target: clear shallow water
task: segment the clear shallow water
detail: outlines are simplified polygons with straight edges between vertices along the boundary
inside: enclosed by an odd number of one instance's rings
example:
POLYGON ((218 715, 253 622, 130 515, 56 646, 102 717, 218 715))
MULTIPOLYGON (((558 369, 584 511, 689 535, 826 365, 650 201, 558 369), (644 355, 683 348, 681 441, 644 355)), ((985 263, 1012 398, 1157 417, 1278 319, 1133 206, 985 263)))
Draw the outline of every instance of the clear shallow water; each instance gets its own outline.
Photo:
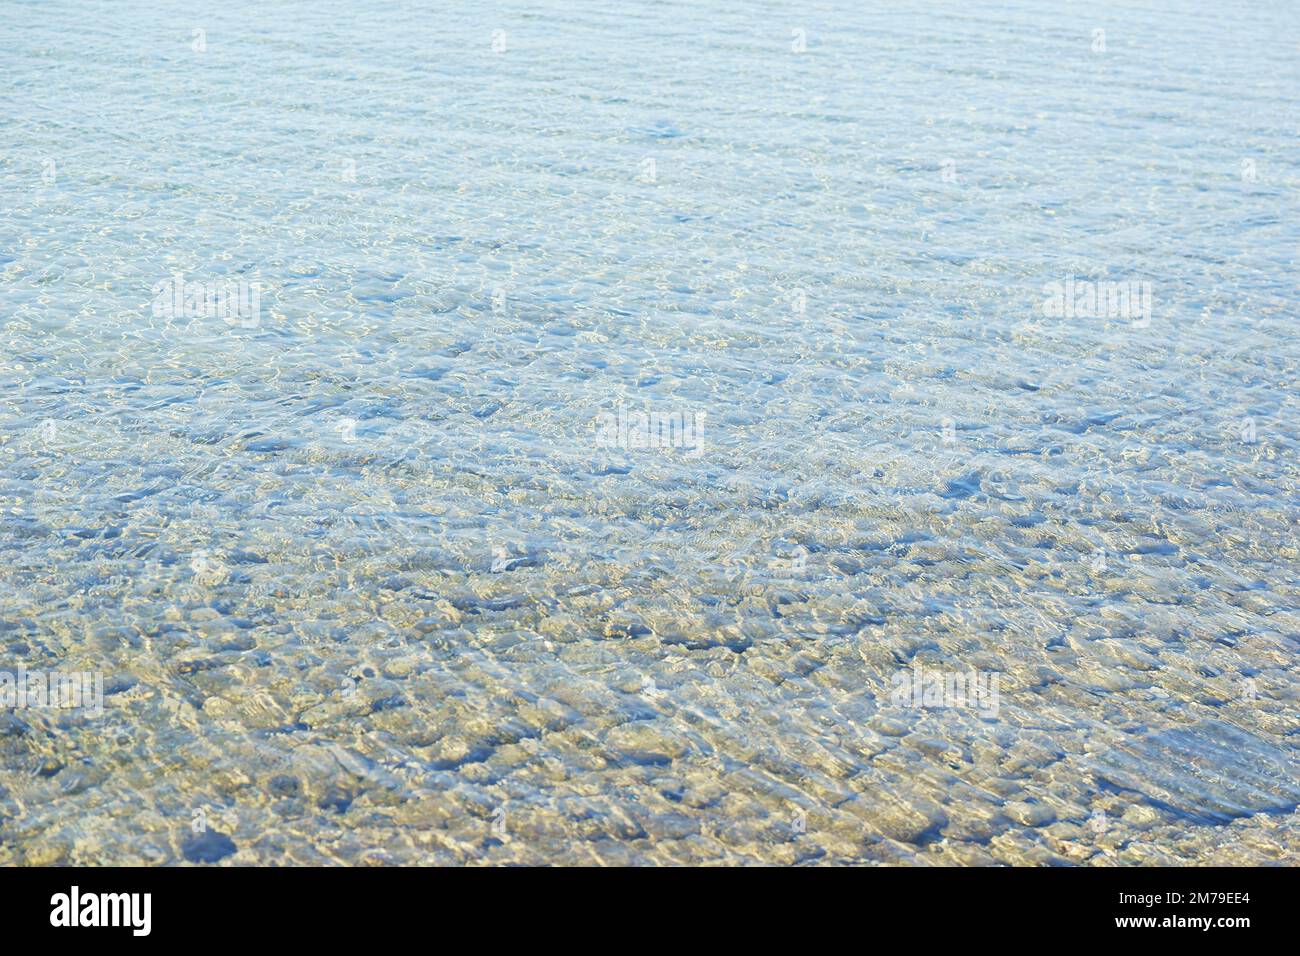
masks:
POLYGON ((1201 3, 1063 12, 1041 3, 747 5, 510 3, 430 11, 407 3, 112 4, 4 2, 0 19, 0 549, 0 643, 7 669, 102 671, 104 715, 23 709, 0 714, 0 861, 8 863, 894 862, 1295 863, 1297 826, 1295 258, 1300 21, 1295 10, 1201 3), (172 277, 261 283, 258 323, 154 315, 152 288, 172 277), (1045 317, 1044 285, 1070 277, 1152 282, 1151 319, 1045 317), (705 417, 699 450, 600 446, 598 417, 621 409, 705 417), (997 713, 892 700, 894 681, 913 668, 999 677, 997 713))

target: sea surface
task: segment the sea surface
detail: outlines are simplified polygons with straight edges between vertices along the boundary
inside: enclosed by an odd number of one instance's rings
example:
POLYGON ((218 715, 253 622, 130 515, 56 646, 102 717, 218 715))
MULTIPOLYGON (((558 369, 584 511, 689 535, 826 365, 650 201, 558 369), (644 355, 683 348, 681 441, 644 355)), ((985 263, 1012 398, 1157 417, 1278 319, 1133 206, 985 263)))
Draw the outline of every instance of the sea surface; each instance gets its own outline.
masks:
POLYGON ((102 706, 55 707, 11 694, 0 714, 0 864, 1267 864, 1300 862, 1299 478, 1300 6, 1212 0, 1063 4, 1041 0, 749 2, 114 2, 0 0, 0 672, 97 675, 102 706))

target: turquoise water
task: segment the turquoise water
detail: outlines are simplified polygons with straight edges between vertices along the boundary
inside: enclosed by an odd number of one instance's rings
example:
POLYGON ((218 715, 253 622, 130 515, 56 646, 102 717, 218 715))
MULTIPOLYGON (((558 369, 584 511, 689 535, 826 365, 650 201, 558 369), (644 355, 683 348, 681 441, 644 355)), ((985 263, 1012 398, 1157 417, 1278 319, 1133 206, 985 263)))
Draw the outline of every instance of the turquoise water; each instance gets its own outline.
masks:
POLYGON ((0 25, 0 644, 5 669, 100 673, 103 713, 14 706, 0 712, 0 863, 1252 863, 1297 862, 1296 291, 1300 13, 1240 3, 1093 4, 1075 11, 1039 2, 535 4, 2 2, 0 25), (1047 308, 1052 284, 1148 283, 1150 309, 1047 308), (894 692, 938 675, 938 696, 894 692))

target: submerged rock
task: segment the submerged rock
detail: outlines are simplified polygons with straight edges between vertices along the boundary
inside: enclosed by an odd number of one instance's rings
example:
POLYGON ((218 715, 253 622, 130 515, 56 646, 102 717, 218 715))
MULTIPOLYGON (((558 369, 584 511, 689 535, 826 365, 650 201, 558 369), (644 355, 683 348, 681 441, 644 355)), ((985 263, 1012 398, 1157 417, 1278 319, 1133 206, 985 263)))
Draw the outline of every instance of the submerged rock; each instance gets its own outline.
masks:
POLYGON ((1216 824, 1259 813, 1282 813, 1294 810, 1300 803, 1300 764, 1288 752, 1254 735, 1222 721, 1206 720, 1192 725, 1151 732, 1121 743, 1091 758, 1089 765, 1098 779, 1111 787, 1136 792, 1156 807, 1171 810, 1192 823, 1216 824))
POLYGON ((214 863, 236 852, 238 846, 227 836, 212 830, 207 830, 202 833, 194 836, 182 844, 182 853, 185 859, 192 863, 214 863))

